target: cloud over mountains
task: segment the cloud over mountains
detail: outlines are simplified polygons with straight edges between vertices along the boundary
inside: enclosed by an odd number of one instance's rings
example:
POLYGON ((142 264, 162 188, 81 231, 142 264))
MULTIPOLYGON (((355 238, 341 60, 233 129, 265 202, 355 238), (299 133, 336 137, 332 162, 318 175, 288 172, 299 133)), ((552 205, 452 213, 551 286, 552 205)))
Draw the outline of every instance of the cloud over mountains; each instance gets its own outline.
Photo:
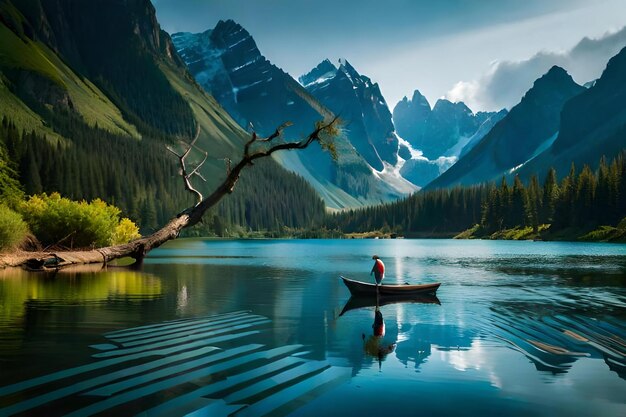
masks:
POLYGON ((610 32, 599 38, 595 39, 585 37, 571 49, 563 52, 541 51, 528 59, 520 61, 497 61, 493 63, 490 69, 477 80, 457 82, 445 97, 452 101, 464 101, 471 109, 496 110, 505 107, 509 109, 520 101, 525 92, 531 87, 534 81, 549 70, 552 66, 557 65, 567 70, 578 83, 583 84, 599 77, 604 69, 608 60, 626 46, 626 26, 616 32, 610 32))

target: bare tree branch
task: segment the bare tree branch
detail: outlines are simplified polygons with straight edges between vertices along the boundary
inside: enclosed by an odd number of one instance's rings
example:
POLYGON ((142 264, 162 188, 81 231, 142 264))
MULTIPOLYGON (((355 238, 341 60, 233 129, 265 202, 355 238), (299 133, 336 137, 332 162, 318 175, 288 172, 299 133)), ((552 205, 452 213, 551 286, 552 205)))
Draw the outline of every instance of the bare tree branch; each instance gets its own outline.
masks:
POLYGON ((275 130, 275 132, 267 138, 261 141, 266 142, 268 142, 280 136, 281 136, 283 130, 288 127, 293 125, 293 123, 289 122, 285 122, 275 130))
POLYGON ((207 182, 206 178, 199 172, 197 172, 196 175, 198 177, 204 182, 207 182))
MULTIPOLYGON (((321 135, 327 132, 333 133, 334 130, 339 122, 339 117, 335 116, 330 121, 318 123, 314 131, 310 133, 307 137, 297 142, 287 142, 274 145, 264 150, 260 150, 250 154, 250 146, 259 139, 254 131, 252 134, 251 139, 247 142, 242 159, 231 169, 226 178, 217 189, 200 203, 194 207, 190 213, 190 226, 197 223, 201 218, 205 211, 217 203, 223 196, 232 192, 240 176, 243 169, 247 166, 252 164, 254 160, 269 156, 273 153, 280 150, 303 149, 307 147, 315 141, 321 141, 321 135)), ((276 129, 280 132, 282 130, 276 129)))
MULTIPOLYGON (((334 117, 331 121, 318 123, 313 131, 301 141, 278 143, 266 148, 250 153, 250 147, 255 143, 268 142, 280 136, 282 131, 288 124, 281 125, 272 135, 261 141, 253 131, 250 139, 246 142, 242 159, 228 171, 225 179, 211 194, 204 198, 191 184, 190 177, 196 175, 203 179, 198 169, 206 160, 207 154, 201 163, 188 174, 185 165, 185 160, 199 136, 199 127, 195 137, 181 156, 167 146, 168 151, 174 154, 179 160, 186 189, 195 194, 198 198, 197 204, 183 211, 171 220, 164 226, 152 234, 128 243, 85 251, 41 252, 37 253, 25 252, 8 256, 0 255, 0 267, 15 266, 25 266, 35 269, 47 269, 95 263, 107 263, 112 260, 124 257, 131 257, 140 262, 151 249, 158 247, 169 240, 177 238, 181 230, 192 226, 200 222, 206 211, 215 205, 226 195, 232 192, 244 168, 252 164, 254 160, 269 156, 276 151, 305 148, 315 141, 328 148, 322 141, 322 135, 335 135, 338 117, 334 117)), ((231 160, 227 159, 228 168, 231 160)))
POLYGON ((205 151, 205 156, 203 161, 194 168, 191 173, 187 173, 187 169, 185 161, 191 150, 195 145, 200 133, 200 128, 198 124, 195 135, 193 139, 187 146, 185 151, 180 155, 178 154, 169 147, 165 148, 178 157, 181 171, 181 175, 183 179, 185 189, 189 191, 196 196, 197 201, 196 205, 201 203, 203 199, 203 195, 191 184, 190 178, 195 174, 199 174, 198 172, 199 168, 203 165, 207 158, 208 154, 205 151))
POLYGON ((198 170, 206 161, 208 156, 208 152, 206 152, 205 151, 203 160, 195 167, 189 175, 190 177, 194 175, 197 175, 201 177, 202 178, 198 170))
POLYGON ((166 146, 166 149, 173 154, 178 158, 181 158, 181 155, 180 155, 176 152, 169 146, 166 146))

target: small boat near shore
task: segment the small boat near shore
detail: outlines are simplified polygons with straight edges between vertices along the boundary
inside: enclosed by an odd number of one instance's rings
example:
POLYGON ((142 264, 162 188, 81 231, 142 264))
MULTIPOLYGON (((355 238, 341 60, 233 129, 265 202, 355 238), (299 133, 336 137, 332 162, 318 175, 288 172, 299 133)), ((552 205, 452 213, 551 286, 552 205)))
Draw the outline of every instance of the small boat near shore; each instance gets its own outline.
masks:
POLYGON ((402 284, 380 285, 378 287, 374 284, 366 283, 349 279, 343 276, 340 277, 353 296, 359 296, 368 295, 375 296, 377 293, 381 296, 415 295, 422 294, 435 294, 441 283, 419 284, 415 285, 407 284, 402 284))

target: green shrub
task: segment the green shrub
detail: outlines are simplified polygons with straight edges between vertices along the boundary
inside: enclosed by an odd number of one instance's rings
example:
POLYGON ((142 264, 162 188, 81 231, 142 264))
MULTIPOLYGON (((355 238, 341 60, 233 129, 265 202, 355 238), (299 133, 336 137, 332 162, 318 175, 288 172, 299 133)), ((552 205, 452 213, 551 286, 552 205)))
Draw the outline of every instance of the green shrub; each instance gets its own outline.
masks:
POLYGON ((462 232, 455 236, 454 235, 454 239, 473 239, 477 237, 481 231, 481 227, 479 224, 475 224, 475 225, 468 229, 462 232))
POLYGON ((111 240, 111 244, 118 244, 125 243, 140 237, 139 229, 137 225, 128 218, 123 218, 116 227, 112 235, 111 240))
POLYGON ((615 235, 618 229, 614 227, 603 225, 605 226, 600 226, 594 230, 591 231, 580 237, 579 240, 588 241, 606 241, 611 239, 613 235, 615 235))
POLYGON ((117 207, 110 205, 99 199, 96 199, 89 203, 82 201, 78 202, 62 197, 56 192, 49 195, 45 194, 32 196, 20 205, 20 211, 31 230, 44 246, 55 245, 60 245, 68 247, 101 247, 116 243, 123 243, 138 236, 137 227, 128 219, 120 220, 120 211, 117 207))
POLYGON ((21 215, 8 208, 4 204, 0 204, 0 250, 8 250, 13 249, 23 242, 28 233, 28 226, 23 220, 21 215))

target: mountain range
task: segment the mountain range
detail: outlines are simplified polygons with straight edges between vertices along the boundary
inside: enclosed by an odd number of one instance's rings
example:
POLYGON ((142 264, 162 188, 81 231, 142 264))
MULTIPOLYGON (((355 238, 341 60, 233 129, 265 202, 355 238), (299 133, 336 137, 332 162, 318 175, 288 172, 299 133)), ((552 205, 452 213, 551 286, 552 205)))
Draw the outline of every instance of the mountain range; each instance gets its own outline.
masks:
POLYGON ((412 101, 404 100, 397 104, 392 115, 378 85, 343 58, 337 65, 325 59, 309 72, 295 80, 263 56, 252 36, 242 26, 231 20, 219 21, 214 28, 201 33, 174 33, 172 38, 177 50, 200 85, 214 96, 219 102, 243 128, 253 128, 266 136, 287 119, 295 124, 284 132, 287 138, 300 137, 304 129, 325 114, 339 115, 344 122, 342 135, 337 141, 342 150, 339 164, 332 163, 327 156, 314 150, 281 156, 279 160, 285 167, 301 175, 314 185, 330 207, 341 208, 392 200, 415 191, 437 177, 457 160, 458 156, 479 141, 506 112, 473 112, 462 103, 453 103, 444 99, 438 101, 432 109, 424 97, 417 90, 412 101))
MULTIPOLYGON (((463 103, 440 99, 432 106, 418 90, 402 100, 390 111, 378 84, 344 59, 335 64, 326 59, 297 80, 264 57, 249 32, 232 20, 224 20, 206 32, 166 34, 159 26, 152 4, 147 0, 104 1, 54 0, 0 1, 0 114, 8 131, 31 132, 36 138, 2 140, 14 165, 19 169, 27 192, 59 191, 77 198, 101 197, 118 203, 137 218, 167 219, 186 196, 177 183, 176 161, 164 151, 166 145, 177 147, 199 132, 198 148, 192 151, 192 159, 199 160, 204 149, 211 155, 201 172, 208 183, 199 186, 207 192, 225 175, 225 159, 236 159, 252 131, 266 137, 287 120, 293 124, 283 132, 286 139, 300 139, 321 119, 338 115, 344 124, 336 142, 338 162, 316 145, 302 152, 279 153, 249 181, 273 181, 271 175, 281 176, 276 186, 302 187, 302 178, 310 184, 296 206, 288 207, 294 197, 277 197, 286 207, 275 208, 286 218, 308 206, 317 208, 320 195, 327 208, 342 209, 391 201, 422 188, 435 189, 493 181, 503 176, 545 174, 552 165, 563 176, 571 163, 596 165, 601 154, 611 158, 626 146, 626 50, 613 57, 600 78, 581 87, 563 69, 555 66, 534 82, 519 103, 508 111, 475 113, 463 103), (130 179, 133 190, 127 191, 120 183, 119 176, 130 179), (93 155, 93 149, 104 149, 109 144, 110 155, 93 155), (124 155, 113 162, 97 162, 113 155, 124 155), (95 169, 96 180, 83 173, 95 169), (158 193, 165 195, 151 208, 158 193), (150 166, 157 167, 157 173, 150 176, 150 166)), ((232 200, 238 214, 229 214, 245 223, 250 211, 232 200)), ((254 186, 244 188, 248 194, 254 194, 254 186)))
POLYGON ((535 173, 543 178, 551 166, 555 168, 559 176, 566 175, 572 163, 582 166, 586 164, 595 169, 601 157, 612 158, 626 147, 626 47, 610 60, 600 78, 586 88, 575 83, 569 74, 562 68, 555 66, 535 82, 519 103, 468 153, 446 172, 429 184, 427 188, 440 188, 498 180, 502 176, 518 175, 526 179, 535 173))
POLYGON ((400 174, 418 186, 425 186, 444 172, 457 161, 458 157, 466 153, 486 135, 495 124, 508 113, 505 109, 499 112, 480 112, 474 113, 462 102, 453 103, 446 99, 439 99, 431 110, 429 101, 416 89, 411 100, 404 97, 395 107, 393 111, 393 119, 399 136, 407 142, 403 144, 409 151, 405 157, 406 161, 400 169, 400 174))
POLYGON ((561 109, 566 101, 586 89, 576 84, 565 70, 555 66, 535 82, 533 86, 502 120, 494 126, 484 138, 470 151, 446 172, 432 182, 429 187, 435 188, 444 186, 467 185, 493 180, 513 170, 550 145, 556 137, 559 127, 561 109))
POLYGON ((340 60, 338 68, 328 60, 324 60, 308 74, 303 75, 298 79, 304 88, 334 113, 340 115, 346 122, 345 130, 349 139, 356 149, 375 170, 382 171, 385 163, 394 166, 397 162, 398 140, 395 134, 391 114, 377 84, 372 82, 370 78, 358 73, 356 69, 346 60, 340 60))
POLYGON ((565 175, 571 163, 575 163, 579 167, 586 163, 595 169, 601 156, 612 158, 626 148, 626 47, 616 55, 610 59, 600 78, 591 86, 566 102, 562 108, 558 134, 552 146, 523 165, 519 170, 520 174, 527 176, 544 170, 546 166, 554 166, 561 175, 565 175))
POLYGON ((453 103, 446 99, 439 99, 431 110, 429 101, 416 89, 410 101, 405 97, 395 107, 393 111, 393 118, 398 134, 415 148, 420 150, 426 158, 432 160, 442 156, 458 156, 465 144, 463 139, 467 140, 473 136, 482 124, 499 113, 493 112, 479 112, 475 114, 462 102, 453 103))
MULTIPOLYGON (((308 132, 316 122, 330 115, 338 114, 344 123, 342 133, 335 139, 339 157, 336 162, 318 147, 312 147, 301 152, 278 154, 277 159, 284 167, 299 174, 311 183, 331 208, 343 208, 390 201, 416 188, 399 177, 395 182, 385 181, 374 170, 382 170, 382 161, 377 155, 376 149, 366 145, 374 140, 388 148, 393 148, 393 143, 387 144, 386 139, 392 138, 393 126, 389 118, 380 120, 376 119, 379 109, 374 105, 371 110, 361 108, 362 103, 357 95, 353 95, 349 105, 350 111, 336 108, 334 101, 316 97, 317 90, 313 88, 309 91, 289 75, 266 59, 259 50, 253 38, 243 27, 231 20, 217 22, 215 28, 198 34, 178 33, 172 35, 174 45, 199 84, 214 96, 243 128, 253 129, 266 137, 287 120, 293 124, 283 132, 286 139, 298 139, 308 132), (368 137, 367 127, 381 125, 382 139, 368 137)), ((347 77, 348 65, 342 65, 341 77, 336 71, 333 79, 328 79, 336 92, 345 90, 358 91, 361 96, 376 94, 382 99, 378 87, 365 77, 361 77, 350 67, 352 78, 347 77)), ((383 147, 380 152, 387 158, 393 158, 394 152, 388 151, 383 147)), ((345 95, 338 100, 348 99, 345 95)))

